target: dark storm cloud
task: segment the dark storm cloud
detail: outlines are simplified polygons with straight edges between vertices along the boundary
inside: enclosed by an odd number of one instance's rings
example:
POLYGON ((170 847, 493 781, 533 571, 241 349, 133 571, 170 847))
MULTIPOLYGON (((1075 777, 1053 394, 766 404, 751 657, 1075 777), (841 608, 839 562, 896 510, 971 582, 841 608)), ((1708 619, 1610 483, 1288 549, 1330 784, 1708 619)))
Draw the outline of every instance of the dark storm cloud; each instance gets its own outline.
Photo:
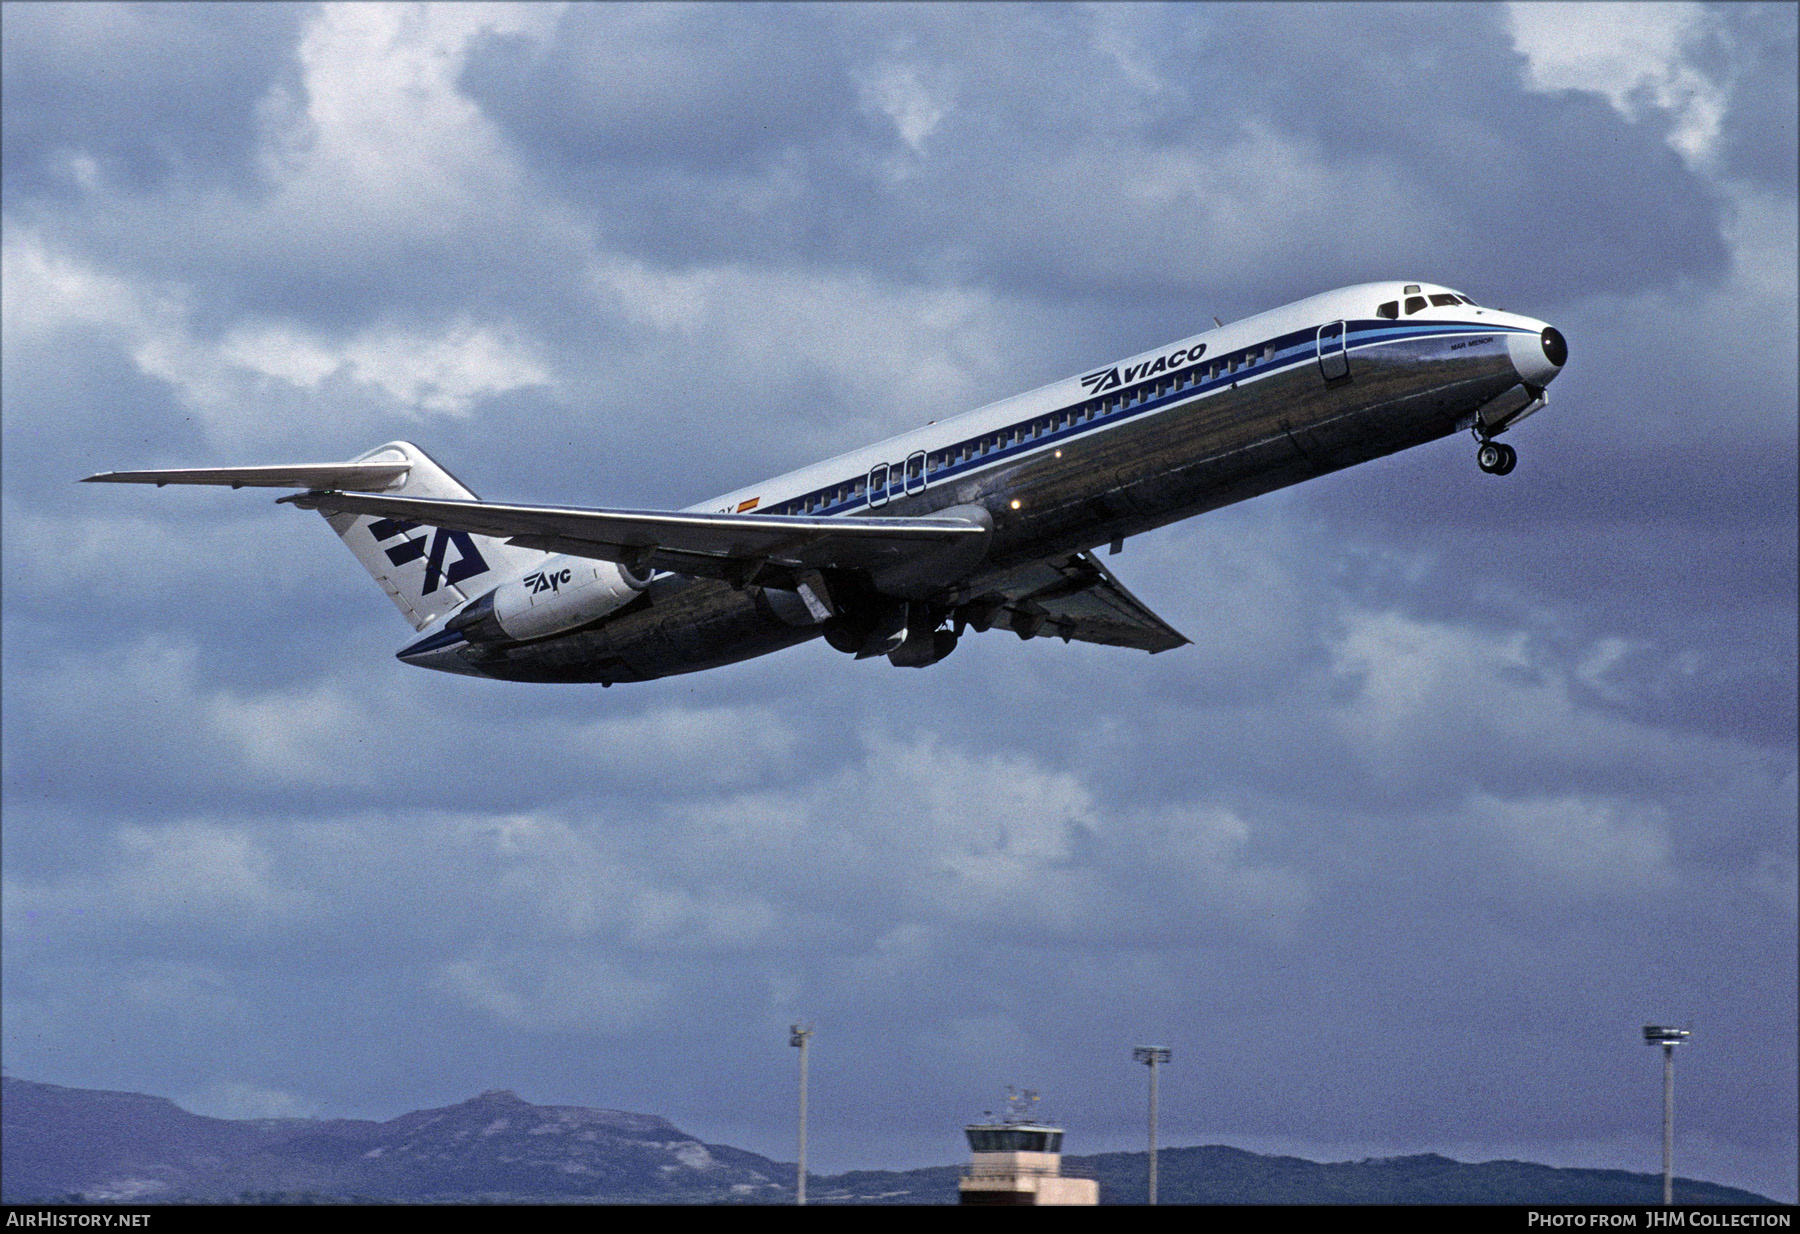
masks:
POLYGON ((1722 151, 1730 173, 1750 178, 1774 190, 1791 196, 1796 190, 1799 105, 1794 66, 1800 15, 1792 6, 1779 4, 1720 5, 1715 12, 1725 30, 1731 64, 1732 104, 1722 123, 1722 151))
POLYGON ((1539 299, 1587 284, 1624 292, 1721 271, 1720 202, 1666 145, 1656 123, 1631 123, 1594 94, 1535 95, 1518 89, 1522 68, 1497 9, 1358 8, 1107 10, 1077 15, 1007 7, 787 13, 778 21, 733 20, 728 61, 758 66, 741 74, 696 67, 690 49, 671 43, 668 28, 698 16, 647 22, 583 10, 549 56, 513 39, 474 53, 464 83, 549 174, 578 189, 612 236, 660 259, 802 251, 904 274, 950 274, 1060 297, 1155 298, 1216 294, 1222 278, 1252 298, 1226 309, 1429 264, 1431 278, 1482 283, 1488 295, 1539 299), (663 113, 682 141, 645 142, 646 117, 663 113), (1245 196, 1265 206, 1259 218, 1233 216, 1245 196), (755 88, 773 66, 785 87, 776 93, 755 88), (1308 66, 1299 89, 1291 67, 1308 66))
POLYGON ((5 5, 3 42, 5 186, 9 207, 24 196, 47 197, 66 205, 80 197, 80 184, 69 160, 78 153, 97 162, 99 171, 145 191, 194 177, 244 184, 253 180, 260 105, 273 83, 293 84, 292 46, 307 12, 300 4, 54 4, 18 3, 5 5))
POLYGON ((486 35, 474 45, 459 85, 539 155, 581 169, 617 163, 628 176, 649 167, 681 167, 712 175, 762 170, 770 160, 829 138, 855 109, 855 93, 830 49, 831 27, 816 10, 745 6, 719 10, 677 5, 659 9, 581 5, 566 11, 548 48, 526 35, 486 35))

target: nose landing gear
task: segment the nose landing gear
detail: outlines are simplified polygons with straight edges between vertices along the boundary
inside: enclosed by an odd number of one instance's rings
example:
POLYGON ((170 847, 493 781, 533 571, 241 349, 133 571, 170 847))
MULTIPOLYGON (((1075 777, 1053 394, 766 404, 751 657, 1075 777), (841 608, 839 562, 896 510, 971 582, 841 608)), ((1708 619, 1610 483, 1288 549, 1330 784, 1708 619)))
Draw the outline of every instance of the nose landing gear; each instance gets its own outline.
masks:
POLYGON ((1483 441, 1478 449, 1477 462, 1480 469, 1487 474, 1504 476, 1513 470, 1517 462, 1517 453, 1510 445, 1491 441, 1483 441))

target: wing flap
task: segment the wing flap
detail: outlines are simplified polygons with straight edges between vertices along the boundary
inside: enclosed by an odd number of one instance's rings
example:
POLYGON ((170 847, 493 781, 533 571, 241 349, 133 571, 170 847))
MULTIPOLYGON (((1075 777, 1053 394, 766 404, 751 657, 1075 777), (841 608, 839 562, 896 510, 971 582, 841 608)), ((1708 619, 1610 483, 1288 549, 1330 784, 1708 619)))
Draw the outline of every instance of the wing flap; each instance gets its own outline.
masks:
POLYGON ((1084 551, 1064 557, 1042 560, 985 581, 970 606, 983 614, 990 625, 1015 631, 1023 637, 1046 636, 1144 650, 1153 654, 1185 645, 1190 642, 1121 584, 1091 553, 1084 551))

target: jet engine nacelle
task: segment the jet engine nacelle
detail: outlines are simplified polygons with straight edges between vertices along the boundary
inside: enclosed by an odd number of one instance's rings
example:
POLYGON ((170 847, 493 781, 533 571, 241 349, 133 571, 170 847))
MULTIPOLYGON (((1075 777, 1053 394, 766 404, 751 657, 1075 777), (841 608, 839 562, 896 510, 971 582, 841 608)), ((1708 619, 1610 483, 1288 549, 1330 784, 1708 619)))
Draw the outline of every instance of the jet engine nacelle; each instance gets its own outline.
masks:
POLYGON ((640 576, 615 563, 565 556, 551 558, 535 571, 505 583, 475 601, 448 623, 448 628, 461 630, 471 642, 522 641, 546 637, 588 624, 627 604, 648 586, 648 574, 640 576))

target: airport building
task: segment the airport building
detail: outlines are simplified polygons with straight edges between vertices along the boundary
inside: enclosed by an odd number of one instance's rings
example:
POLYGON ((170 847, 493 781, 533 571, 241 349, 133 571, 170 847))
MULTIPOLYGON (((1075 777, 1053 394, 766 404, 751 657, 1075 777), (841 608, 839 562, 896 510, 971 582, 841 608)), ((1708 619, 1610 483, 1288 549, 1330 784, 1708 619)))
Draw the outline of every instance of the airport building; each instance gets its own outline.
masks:
POLYGON ((1098 1205, 1098 1182, 1092 1179, 1061 1176, 1062 1129, 1031 1121, 1007 1121, 965 1126, 972 1157, 958 1185, 961 1205, 1027 1206, 1032 1205, 1098 1205))

